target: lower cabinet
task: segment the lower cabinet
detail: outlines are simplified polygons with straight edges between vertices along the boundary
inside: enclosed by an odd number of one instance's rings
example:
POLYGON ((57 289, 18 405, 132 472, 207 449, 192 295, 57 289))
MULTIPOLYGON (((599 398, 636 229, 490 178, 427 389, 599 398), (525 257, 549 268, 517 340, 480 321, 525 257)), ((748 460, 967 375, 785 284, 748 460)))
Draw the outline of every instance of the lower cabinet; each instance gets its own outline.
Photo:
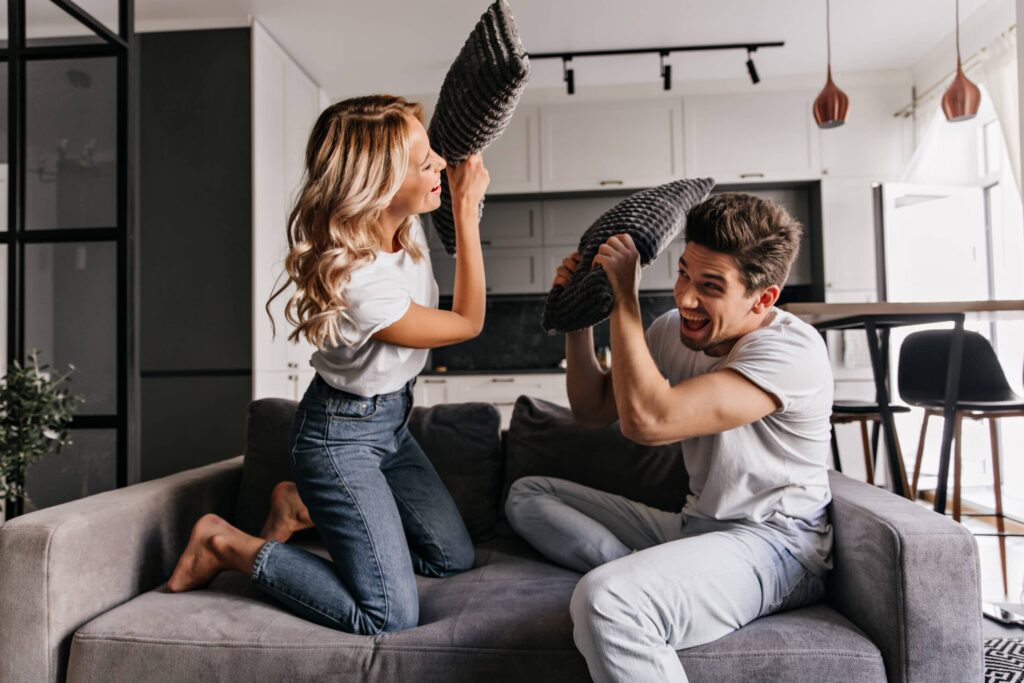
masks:
POLYGON ((501 429, 508 429, 515 401, 522 395, 528 395, 568 407, 568 401, 565 383, 565 374, 561 373, 539 374, 457 375, 442 376, 434 375, 423 375, 419 377, 414 390, 414 404, 420 406, 427 407, 444 403, 485 402, 495 404, 501 415, 501 429))
POLYGON ((296 401, 300 401, 316 372, 311 368, 306 368, 301 370, 295 369, 283 371, 261 371, 253 374, 253 399, 270 398, 283 398, 296 401))

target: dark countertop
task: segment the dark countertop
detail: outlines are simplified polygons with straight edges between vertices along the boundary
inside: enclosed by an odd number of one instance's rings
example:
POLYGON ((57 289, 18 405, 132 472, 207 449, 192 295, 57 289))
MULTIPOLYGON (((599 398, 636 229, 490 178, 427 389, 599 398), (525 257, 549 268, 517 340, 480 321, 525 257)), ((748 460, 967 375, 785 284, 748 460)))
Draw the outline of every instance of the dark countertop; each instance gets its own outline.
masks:
POLYGON ((496 368, 474 369, 461 369, 451 368, 446 371, 440 372, 433 369, 424 369, 420 374, 424 376, 437 376, 441 377, 458 375, 462 376, 467 375, 501 375, 524 374, 564 374, 566 370, 556 367, 551 368, 496 368))

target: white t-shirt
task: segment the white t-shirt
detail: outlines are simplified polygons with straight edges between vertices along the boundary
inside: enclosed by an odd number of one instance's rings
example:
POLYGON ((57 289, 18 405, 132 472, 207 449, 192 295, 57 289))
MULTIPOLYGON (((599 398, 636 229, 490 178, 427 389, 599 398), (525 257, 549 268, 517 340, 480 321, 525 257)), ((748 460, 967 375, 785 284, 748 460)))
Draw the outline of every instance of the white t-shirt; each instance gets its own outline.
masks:
POLYGON ((825 509, 831 499, 827 473, 830 454, 830 419, 834 386, 827 350, 817 330, 781 309, 773 309, 774 318, 766 325, 742 337, 725 357, 714 357, 685 347, 680 340, 680 313, 674 309, 655 320, 646 332, 647 342, 657 366, 673 386, 693 377, 729 367, 775 397, 782 408, 760 420, 720 433, 692 438, 680 443, 689 476, 690 493, 683 510, 686 515, 713 520, 735 520, 748 523, 751 528, 781 536, 787 548, 809 570, 820 575, 830 568, 831 533, 825 509))
POLYGON ((378 251, 375 260, 354 270, 343 294, 348 304, 347 317, 340 321, 342 337, 352 343, 313 352, 310 363, 325 381, 334 388, 367 397, 399 390, 423 370, 429 349, 416 349, 375 341, 370 337, 403 317, 413 302, 422 306, 436 308, 438 304, 438 288, 433 275, 425 233, 417 217, 413 221, 412 236, 425 255, 417 264, 403 249, 393 253, 378 251))

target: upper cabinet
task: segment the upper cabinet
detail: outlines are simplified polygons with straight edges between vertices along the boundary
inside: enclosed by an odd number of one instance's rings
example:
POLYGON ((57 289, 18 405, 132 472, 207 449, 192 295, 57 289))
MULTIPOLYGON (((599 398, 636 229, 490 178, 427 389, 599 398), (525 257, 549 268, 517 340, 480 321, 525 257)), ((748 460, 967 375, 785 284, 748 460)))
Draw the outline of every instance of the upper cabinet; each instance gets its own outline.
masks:
POLYGON ((543 107, 541 114, 541 188, 544 192, 649 187, 683 177, 684 172, 681 118, 682 106, 678 99, 652 100, 593 104, 589 103, 543 107))
POLYGON ((484 152, 484 162, 490 174, 489 194, 527 193, 540 191, 540 149, 539 116, 537 107, 523 106, 517 108, 512 120, 499 139, 484 152))
POLYGON ((684 99, 687 163, 688 175, 695 177, 711 176, 718 183, 805 179, 816 177, 820 172, 819 131, 810 112, 815 94, 800 91, 738 94, 697 95, 684 99))

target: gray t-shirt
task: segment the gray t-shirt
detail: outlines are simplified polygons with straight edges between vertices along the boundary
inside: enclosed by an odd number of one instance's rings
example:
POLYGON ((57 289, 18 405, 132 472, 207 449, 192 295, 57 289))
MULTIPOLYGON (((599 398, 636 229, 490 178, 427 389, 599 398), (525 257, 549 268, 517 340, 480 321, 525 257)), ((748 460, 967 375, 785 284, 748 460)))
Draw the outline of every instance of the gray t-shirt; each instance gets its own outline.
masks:
POLYGON ((758 421, 723 432, 688 439, 680 443, 690 480, 690 492, 683 510, 685 516, 742 523, 779 541, 808 569, 819 576, 831 568, 832 532, 825 509, 831 499, 827 473, 830 450, 830 417, 833 398, 833 378, 826 348, 818 331, 782 309, 773 309, 774 317, 766 325, 742 337, 725 357, 714 357, 685 347, 680 338, 680 315, 675 309, 654 320, 646 333, 647 343, 659 369, 672 386, 693 377, 729 367, 777 399, 782 408, 758 421))

